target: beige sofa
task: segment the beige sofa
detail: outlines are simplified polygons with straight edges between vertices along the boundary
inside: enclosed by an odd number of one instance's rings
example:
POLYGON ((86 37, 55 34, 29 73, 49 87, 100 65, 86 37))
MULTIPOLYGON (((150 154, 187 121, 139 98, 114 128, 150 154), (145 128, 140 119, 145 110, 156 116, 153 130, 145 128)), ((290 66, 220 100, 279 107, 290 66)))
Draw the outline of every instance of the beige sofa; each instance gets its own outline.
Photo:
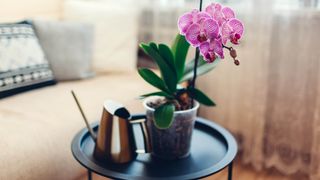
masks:
POLYGON ((135 20, 133 14, 126 14, 131 17, 118 29, 129 29, 125 26, 131 27, 126 35, 122 34, 123 39, 116 38, 119 42, 115 41, 113 34, 115 29, 103 30, 106 24, 114 27, 120 17, 110 25, 110 19, 119 11, 104 10, 111 5, 115 5, 114 1, 105 2, 100 1, 50 0, 37 0, 23 1, 13 0, 1 2, 0 13, 0 22, 13 22, 28 18, 36 19, 77 21, 93 23, 95 27, 95 34, 97 38, 95 42, 94 68, 101 73, 106 73, 87 80, 57 83, 57 85, 34 90, 0 100, 0 180, 65 180, 80 179, 85 176, 85 169, 79 165, 72 155, 70 147, 72 138, 84 125, 82 118, 70 93, 70 89, 74 89, 78 96, 89 120, 93 122, 99 120, 102 110, 102 104, 105 99, 113 99, 125 104, 133 113, 143 111, 141 101, 136 99, 139 95, 152 91, 152 87, 142 81, 134 69, 136 62, 136 39, 135 20), (97 14, 92 14, 88 17, 89 12, 105 13, 99 19, 97 14), (102 8, 99 9, 99 3, 103 3, 102 8), (115 69, 123 72, 111 72, 115 69), (123 58, 127 61, 116 61, 123 58), (90 4, 88 8, 85 3, 90 4), (121 51, 117 48, 121 47, 121 51))
POLYGON ((19 180, 24 179, 33 180, 37 179, 42 180, 64 180, 79 179, 79 177, 84 176, 85 169, 79 165, 72 155, 70 148, 72 139, 77 132, 85 125, 70 93, 71 89, 75 90, 87 116, 90 121, 97 121, 100 117, 102 110, 102 104, 105 99, 111 99, 116 100, 126 105, 132 113, 143 111, 141 101, 136 98, 141 94, 154 90, 142 80, 136 72, 115 72, 110 74, 101 75, 91 79, 69 82, 63 82, 56 85, 39 89, 24 93, 0 100, 0 174, 0 180, 19 180))

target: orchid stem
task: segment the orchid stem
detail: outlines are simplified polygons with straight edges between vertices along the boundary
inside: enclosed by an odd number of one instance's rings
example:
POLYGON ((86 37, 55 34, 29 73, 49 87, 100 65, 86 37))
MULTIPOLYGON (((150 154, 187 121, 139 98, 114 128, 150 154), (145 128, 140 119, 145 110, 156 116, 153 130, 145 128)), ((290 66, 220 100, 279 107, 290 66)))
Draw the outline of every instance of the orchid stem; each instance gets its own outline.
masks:
POLYGON ((202 11, 202 0, 200 0, 199 9, 199 11, 202 11))
POLYGON ((229 51, 232 50, 232 47, 228 47, 222 44, 223 48, 225 48, 229 50, 229 51))
POLYGON ((194 88, 195 88, 195 84, 197 76, 197 67, 199 59, 199 54, 200 56, 199 50, 200 49, 196 48, 195 57, 195 61, 193 69, 194 74, 193 72, 193 78, 191 83, 191 87, 194 88))
MULTIPOLYGON (((196 48, 195 55, 195 60, 193 70, 194 74, 193 72, 193 78, 191 84, 191 88, 195 88, 196 81, 197 75, 197 68, 199 59, 200 51, 199 53, 199 48, 196 48)), ((204 1, 200 0, 199 9, 199 11, 202 11, 202 2, 204 1)), ((192 96, 192 108, 194 105, 194 100, 192 96)))

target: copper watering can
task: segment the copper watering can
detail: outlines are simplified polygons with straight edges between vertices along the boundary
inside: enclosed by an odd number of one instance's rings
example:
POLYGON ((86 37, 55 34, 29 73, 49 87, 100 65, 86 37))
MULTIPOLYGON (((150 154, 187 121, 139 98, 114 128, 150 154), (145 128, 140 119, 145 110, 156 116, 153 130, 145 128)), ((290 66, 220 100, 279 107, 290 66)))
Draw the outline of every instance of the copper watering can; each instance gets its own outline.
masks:
POLYGON ((104 160, 109 161, 115 163, 126 163, 131 161, 136 158, 138 153, 147 153, 151 152, 151 145, 148 131, 145 123, 146 119, 146 116, 142 114, 134 115, 130 115, 129 111, 125 107, 119 103, 109 100, 104 102, 103 110, 101 119, 97 134, 95 134, 93 130, 90 126, 76 97, 73 91, 71 91, 76 101, 82 115, 86 123, 86 125, 91 136, 95 143, 93 155, 97 160, 104 160), (137 148, 134 136, 133 127, 134 124, 140 124, 143 136, 144 146, 144 150, 137 150, 137 148))

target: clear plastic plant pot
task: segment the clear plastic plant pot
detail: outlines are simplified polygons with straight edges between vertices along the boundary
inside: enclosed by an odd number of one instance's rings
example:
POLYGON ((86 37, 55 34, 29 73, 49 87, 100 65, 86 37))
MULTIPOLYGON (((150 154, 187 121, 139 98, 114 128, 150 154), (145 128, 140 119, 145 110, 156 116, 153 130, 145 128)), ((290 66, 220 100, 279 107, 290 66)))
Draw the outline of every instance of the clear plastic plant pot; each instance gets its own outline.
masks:
POLYGON ((169 128, 165 129, 160 129, 155 126, 154 121, 154 109, 148 106, 148 102, 152 101, 154 99, 160 97, 152 97, 146 99, 143 103, 146 110, 147 120, 146 124, 147 124, 148 131, 150 135, 151 141, 152 151, 152 155, 158 158, 166 160, 172 160, 184 158, 189 156, 190 152, 191 140, 197 113, 199 107, 199 103, 197 102, 194 103, 194 107, 191 109, 180 111, 174 112, 173 120, 172 124, 169 128))

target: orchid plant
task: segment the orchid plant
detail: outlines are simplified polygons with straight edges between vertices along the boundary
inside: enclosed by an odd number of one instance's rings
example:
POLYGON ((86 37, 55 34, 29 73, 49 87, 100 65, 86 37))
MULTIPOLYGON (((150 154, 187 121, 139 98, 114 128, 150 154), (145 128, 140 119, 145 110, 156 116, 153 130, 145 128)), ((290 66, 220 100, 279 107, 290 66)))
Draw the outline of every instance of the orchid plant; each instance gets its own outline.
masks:
POLYGON ((160 69, 161 77, 151 70, 146 68, 140 68, 138 71, 141 77, 147 82, 161 91, 142 95, 141 98, 152 96, 160 96, 164 97, 165 101, 154 108, 155 124, 159 129, 166 129, 172 124, 174 111, 184 110, 192 108, 195 100, 204 105, 211 106, 215 106, 215 103, 204 93, 195 87, 196 77, 205 74, 213 69, 221 59, 224 59, 224 48, 228 50, 236 65, 240 65, 236 51, 233 47, 227 45, 228 42, 237 46, 244 32, 244 27, 242 22, 236 18, 234 11, 230 8, 217 3, 213 3, 208 6, 202 12, 202 0, 200 0, 200 7, 198 11, 196 9, 186 13, 179 17, 178 22, 179 33, 171 47, 164 44, 158 44, 151 42, 147 44, 141 42, 140 46, 144 51, 148 55, 154 60, 160 69), (195 58, 186 64, 186 58, 190 45, 196 49, 195 58))

